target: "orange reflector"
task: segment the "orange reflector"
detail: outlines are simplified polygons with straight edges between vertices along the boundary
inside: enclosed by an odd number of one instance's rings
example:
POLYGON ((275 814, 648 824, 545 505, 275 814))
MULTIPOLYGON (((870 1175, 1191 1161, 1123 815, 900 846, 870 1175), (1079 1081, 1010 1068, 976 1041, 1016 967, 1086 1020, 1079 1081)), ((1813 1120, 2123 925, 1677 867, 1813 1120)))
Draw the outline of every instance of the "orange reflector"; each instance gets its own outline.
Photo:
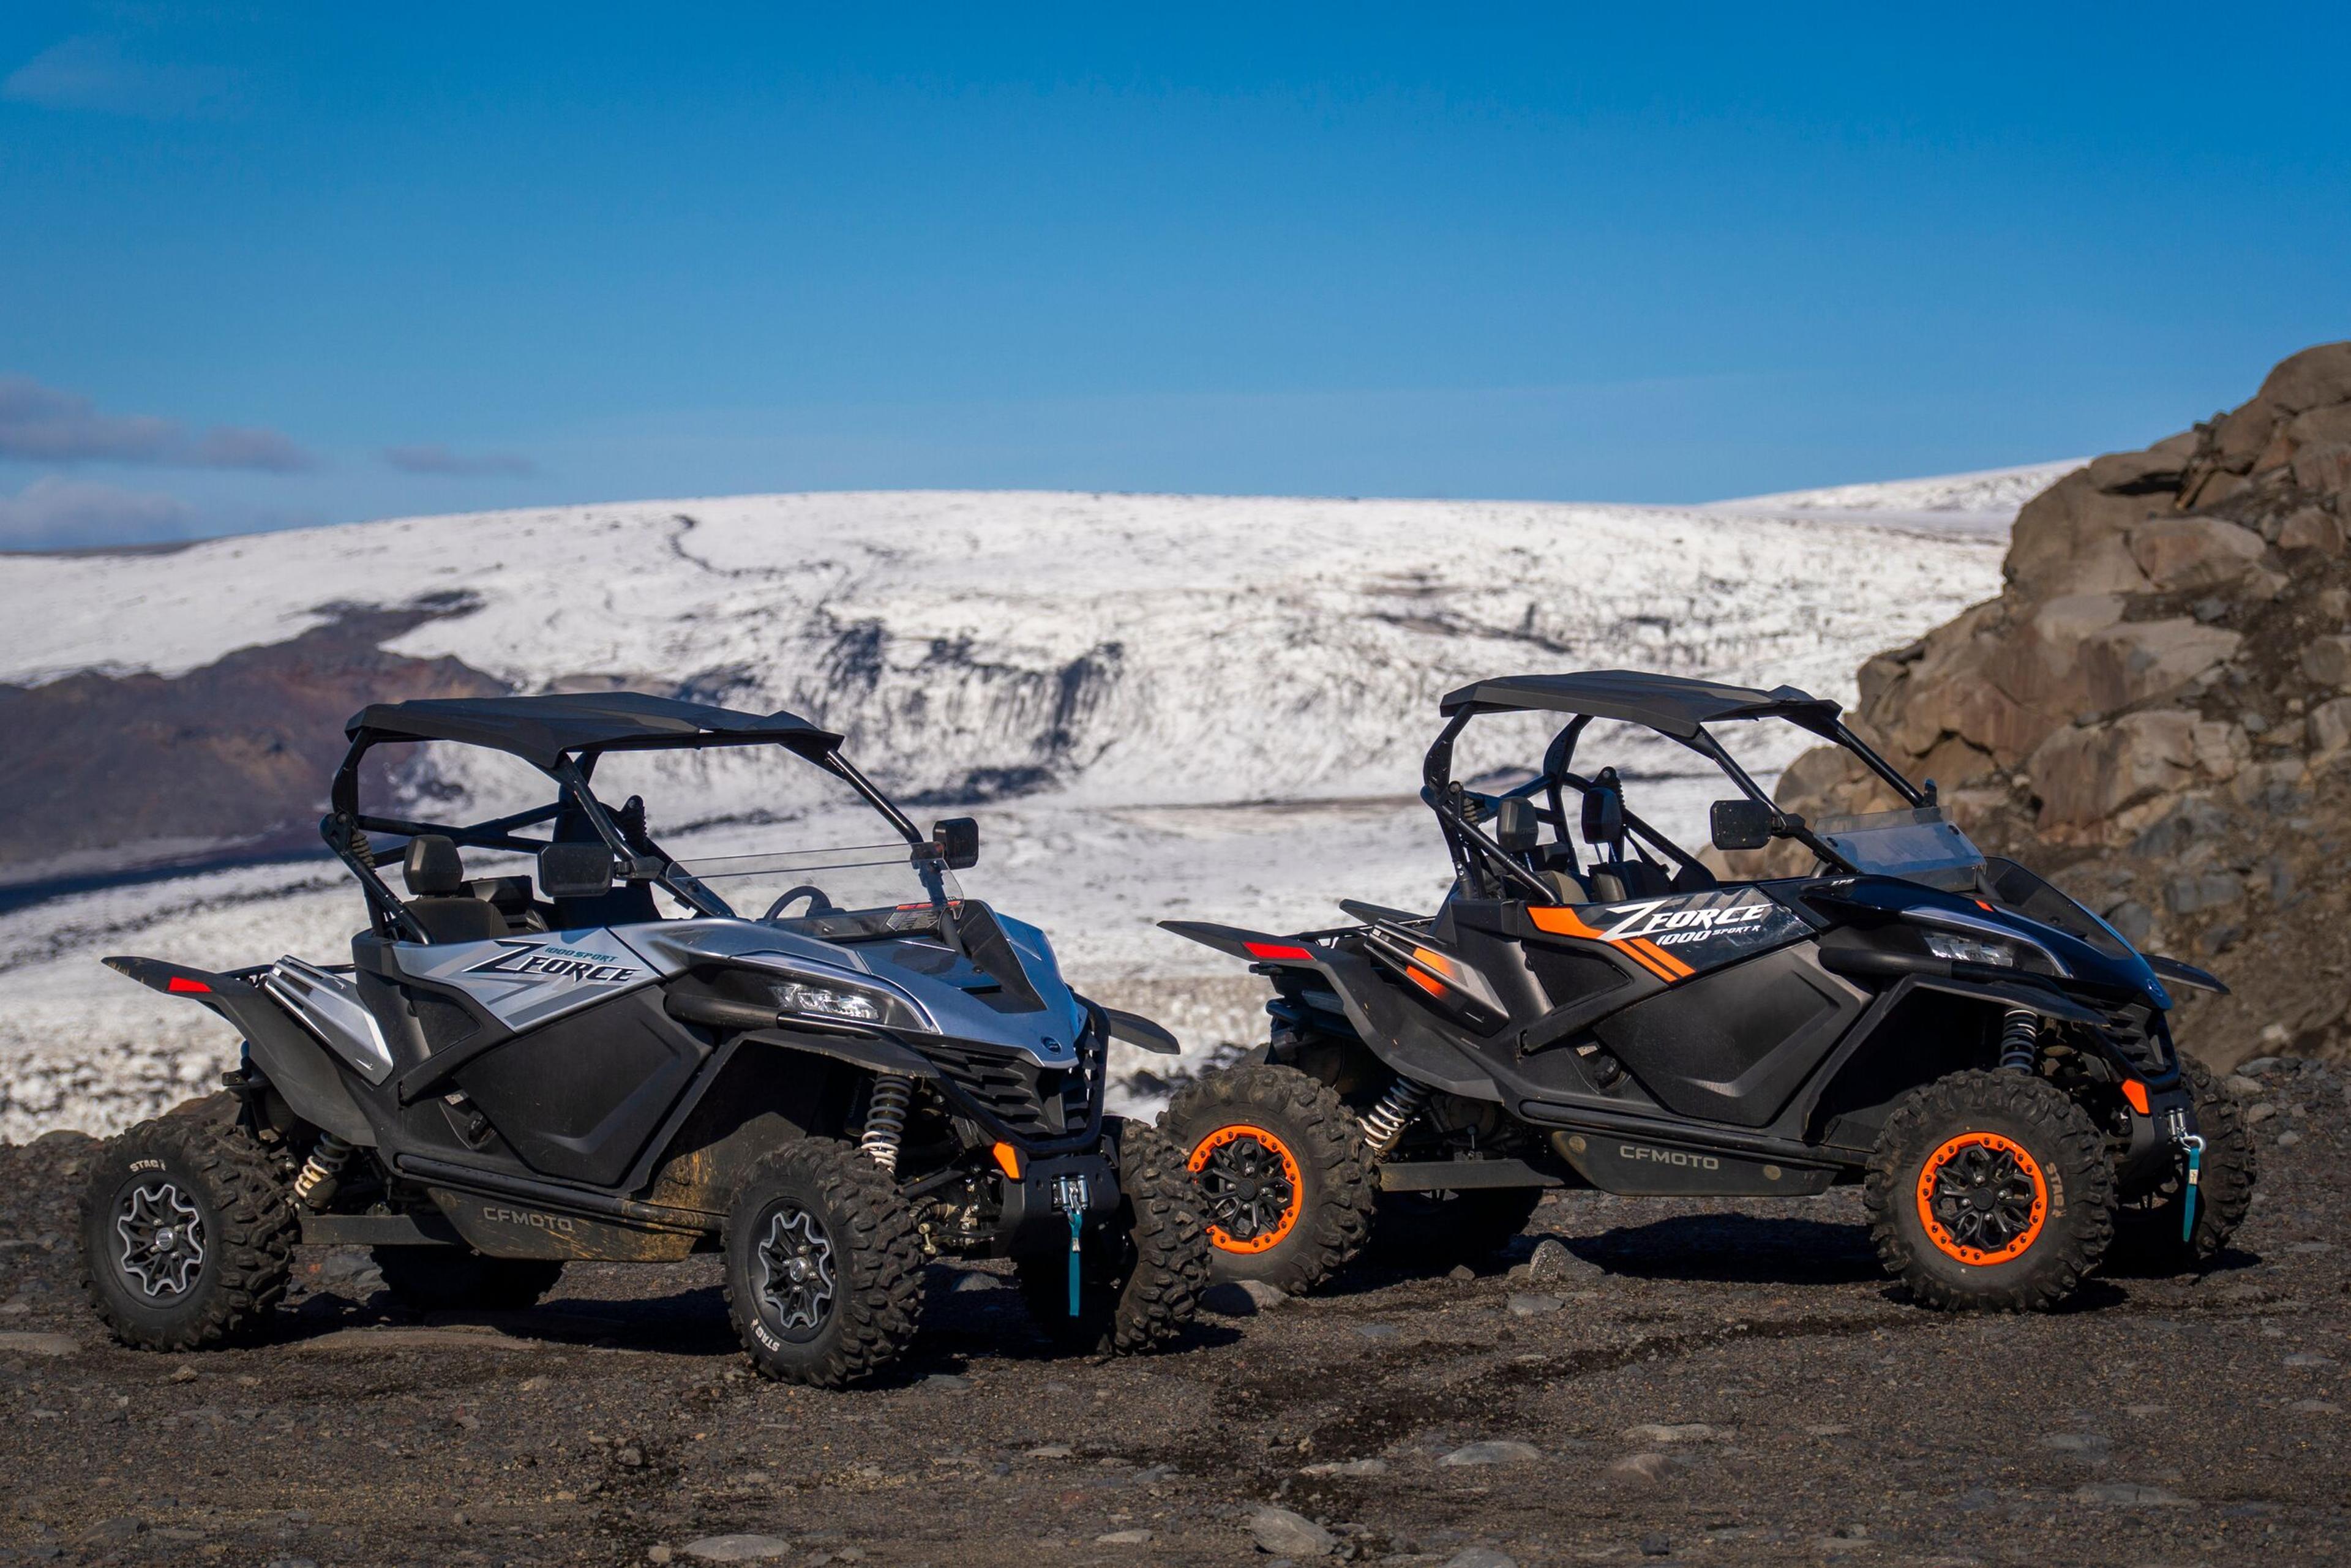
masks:
POLYGON ((2123 1095, 2134 1112, 2140 1116, 2150 1115, 2149 1097, 2146 1086, 2141 1082, 2131 1080, 2125 1080, 2121 1086, 2123 1095))
POLYGON ((992 1153, 997 1164, 1005 1176, 1018 1181, 1020 1176, 1017 1150, 1009 1143, 998 1142, 993 1145, 992 1153))

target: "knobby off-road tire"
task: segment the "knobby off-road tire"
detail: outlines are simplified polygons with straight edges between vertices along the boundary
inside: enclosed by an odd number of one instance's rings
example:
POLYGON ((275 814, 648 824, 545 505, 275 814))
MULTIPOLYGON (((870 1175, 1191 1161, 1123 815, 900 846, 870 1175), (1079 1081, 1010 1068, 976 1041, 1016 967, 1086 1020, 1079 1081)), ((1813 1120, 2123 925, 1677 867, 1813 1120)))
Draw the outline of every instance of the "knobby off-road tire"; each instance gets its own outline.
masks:
POLYGON ((421 1310, 476 1309, 515 1311, 534 1306, 559 1281, 564 1265, 558 1260, 494 1258, 465 1248, 447 1246, 379 1246, 371 1251, 387 1288, 404 1303, 421 1310))
POLYGON ((2117 1215, 2115 1239, 2107 1256, 2111 1269, 2154 1275, 2168 1275, 2205 1269, 2220 1255, 2249 1210, 2258 1174, 2256 1148, 2237 1101, 2202 1065, 2189 1061, 2182 1068, 2204 1146, 2199 1171, 2198 1207, 2192 1237, 2183 1235, 2183 1179, 2179 1172, 2149 1190, 2125 1194, 2117 1215))
POLYGON ((1395 1192, 1379 1194, 1371 1251, 1382 1262, 1414 1270, 1439 1270, 1485 1260, 1522 1232, 1544 1196, 1541 1188, 1499 1188, 1441 1193, 1395 1192))
POLYGON ((1105 1137, 1115 1145, 1122 1203, 1113 1217, 1087 1228, 1081 1238, 1080 1314, 1069 1315, 1067 1249, 1022 1256, 1014 1260, 1019 1287, 1032 1319, 1060 1348, 1075 1353, 1136 1354, 1161 1348, 1176 1341, 1195 1318, 1199 1296, 1208 1281, 1209 1255, 1197 1197, 1181 1149, 1149 1124, 1115 1117, 1105 1120, 1105 1137))
POLYGON ((288 1183, 274 1159, 229 1117, 189 1114, 144 1121, 105 1144, 86 1182, 78 1219, 85 1290, 97 1313, 118 1340, 134 1348, 170 1351, 205 1349, 248 1339, 259 1333, 287 1291, 298 1227, 288 1183))
POLYGON ((732 1321, 757 1371, 781 1381, 835 1389, 872 1379, 903 1354, 918 1332, 922 1305, 923 1254, 910 1209, 893 1181, 870 1157, 838 1141, 791 1139, 756 1160, 738 1185, 728 1207, 724 1237, 725 1292, 732 1321))
POLYGON ((2106 1143, 2087 1113, 2055 1086, 2022 1072, 1971 1071, 1949 1075, 1905 1096, 1886 1122, 1870 1165, 1864 1196, 1880 1260, 1921 1304, 1947 1310, 2046 1311, 2065 1301, 2100 1263, 2112 1238, 2116 1203, 2115 1173, 2106 1143))
POLYGON ((1374 1195, 1360 1122, 1329 1086, 1290 1067, 1255 1063, 1210 1071, 1176 1092, 1157 1125, 1182 1153, 1199 1191, 1213 1280, 1259 1280, 1294 1293, 1307 1292, 1329 1279, 1361 1251, 1372 1229, 1374 1195))

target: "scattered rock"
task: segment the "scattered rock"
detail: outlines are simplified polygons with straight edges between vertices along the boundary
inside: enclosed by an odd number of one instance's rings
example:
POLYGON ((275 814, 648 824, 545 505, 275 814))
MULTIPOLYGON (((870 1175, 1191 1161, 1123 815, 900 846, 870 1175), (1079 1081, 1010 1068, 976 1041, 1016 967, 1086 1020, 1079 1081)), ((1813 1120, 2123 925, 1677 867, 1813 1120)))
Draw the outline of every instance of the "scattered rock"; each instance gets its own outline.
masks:
POLYGON ((1070 1445, 1050 1444, 1025 1450, 1025 1457, 1040 1459, 1056 1460, 1072 1458, 1073 1451, 1070 1445))
POLYGON ((1364 1340, 1375 1342, 1392 1341, 1399 1337, 1400 1331, 1395 1325, 1383 1322, 1371 1322, 1353 1325, 1353 1333, 1364 1340))
POLYGON ((1246 1525, 1259 1550, 1270 1555, 1310 1558, 1328 1555, 1336 1548, 1337 1541, 1329 1531, 1293 1511, 1272 1504, 1261 1504, 1249 1517, 1246 1525))
POLYGON ((170 1374, 165 1381, 175 1384, 192 1383, 197 1380, 199 1375, 193 1366, 182 1365, 170 1374))
POLYGON ((1463 1549, 1446 1560, 1441 1568, 1518 1568, 1515 1560, 1496 1549, 1481 1546, 1473 1546, 1463 1549))
POLYGON ((1254 1299, 1236 1282, 1227 1281, 1211 1285, 1202 1291, 1199 1298, 1199 1305, 1202 1310, 1225 1317, 1242 1318, 1257 1315, 1259 1309, 1254 1299))
POLYGON ((705 1537, 686 1543, 682 1550, 686 1555, 705 1562, 729 1563, 758 1561, 780 1557, 790 1553, 791 1544, 784 1538, 764 1534, 737 1533, 705 1537))
POLYGON ((2291 1368, 2313 1368, 2335 1365, 2335 1358, 2317 1353, 2303 1352, 2287 1354, 2282 1364, 2291 1368))
POLYGON ((1611 1463, 1604 1471, 1606 1478, 1614 1480, 1645 1485, 1656 1483, 1664 1478, 1668 1466, 1667 1455, 1656 1452, 1646 1452, 1625 1456, 1611 1463))
POLYGON ((1255 1280, 1242 1280, 1235 1282, 1238 1288, 1247 1294, 1260 1312, 1271 1311, 1285 1305, 1290 1299, 1287 1292, 1266 1281, 1255 1280))
POLYGON ((1558 1311, 1565 1304, 1560 1297, 1532 1292, 1514 1292, 1508 1297, 1507 1310, 1511 1316, 1522 1318, 1533 1317, 1558 1311))
POLYGON ((2291 1407, 2300 1412, 2325 1415, 2341 1415, 2341 1407, 2327 1401, 2316 1399, 2305 1399, 2294 1402, 2291 1407))
POLYGON ((74 1355, 81 1346, 72 1336, 64 1333, 25 1331, 0 1331, 0 1354, 16 1354, 51 1357, 74 1355))
POLYGON ((1716 1436, 1715 1428, 1704 1423, 1687 1423, 1678 1425, 1646 1424, 1627 1428, 1621 1435, 1625 1441, 1641 1444, 1665 1444, 1708 1440, 1716 1436))
POLYGON ((965 1293, 994 1291, 1005 1288, 1005 1281, 998 1276, 985 1270, 963 1270, 957 1273, 948 1293, 965 1293))
POLYGON ((2250 1098, 2262 1092, 2262 1087, 2258 1081, 2240 1072, 2231 1074, 2224 1080, 2224 1087, 2231 1093, 2241 1098, 2250 1098))
POLYGON ((2114 1482, 2088 1484, 2078 1488, 2074 1495, 2077 1501, 2125 1506, 2193 1506, 2192 1500, 2158 1487, 2136 1483, 2114 1482))
POLYGON ((1528 1280, 1532 1282, 1558 1280, 1587 1280, 1603 1276, 1605 1271, 1598 1265, 1580 1258, 1556 1239, 1547 1238, 1538 1242, 1526 1266, 1528 1280))
POLYGON ((975 1386, 971 1378, 961 1375, 939 1373, 928 1375, 923 1381, 923 1386, 936 1392, 956 1393, 967 1393, 975 1386))
POLYGON ((1367 1458, 1354 1460, 1321 1462, 1304 1467, 1301 1473, 1315 1476, 1360 1477, 1373 1477, 1387 1474, 1389 1467, 1385 1460, 1378 1458, 1367 1458))
POLYGON ((1542 1458, 1540 1449, 1521 1441, 1502 1439, 1476 1441, 1465 1445, 1445 1455, 1439 1461, 1441 1466, 1455 1467, 1530 1462, 1542 1458))
POLYGON ((1805 1429, 1807 1435, 1816 1437, 1830 1437, 1849 1435, 1854 1429, 1850 1425, 1832 1423, 1808 1426, 1805 1429))
POLYGON ((1667 1556, 1672 1552, 1671 1540, 1661 1532, 1643 1536, 1638 1543, 1642 1554, 1649 1556, 1667 1556))
POLYGON ((1447 1279, 1456 1282, 1466 1282, 1473 1281, 1477 1278, 1476 1272, 1466 1264, 1457 1265, 1447 1272, 1447 1279))
POLYGON ((2242 1118, 2246 1125, 2258 1125, 2278 1114, 2278 1107, 2273 1103, 2264 1102, 2251 1106, 2244 1113, 2242 1118))
POLYGON ((1154 1539, 1153 1532, 1149 1529, 1135 1528, 1122 1530, 1097 1535, 1094 1539, 1096 1544, 1123 1545, 1141 1545, 1150 1543, 1154 1539))

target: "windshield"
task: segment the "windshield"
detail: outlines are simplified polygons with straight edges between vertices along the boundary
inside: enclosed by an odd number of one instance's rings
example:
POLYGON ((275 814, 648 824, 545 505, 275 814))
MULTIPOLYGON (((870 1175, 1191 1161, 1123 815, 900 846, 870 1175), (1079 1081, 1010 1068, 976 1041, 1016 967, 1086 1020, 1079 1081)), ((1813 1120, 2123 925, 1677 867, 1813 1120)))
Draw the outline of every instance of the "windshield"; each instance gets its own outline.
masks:
POLYGON ((674 863, 673 878, 685 878, 708 898, 739 918, 767 920, 837 937, 847 925, 880 933, 936 928, 939 911, 962 897, 957 883, 933 845, 901 841, 789 852, 680 859, 674 863))
POLYGON ((1814 833, 1860 872, 1901 877, 1949 890, 1971 889, 1986 859, 1959 829, 1946 819, 1938 807, 1930 806, 1849 815, 1824 816, 1812 825, 1814 833))

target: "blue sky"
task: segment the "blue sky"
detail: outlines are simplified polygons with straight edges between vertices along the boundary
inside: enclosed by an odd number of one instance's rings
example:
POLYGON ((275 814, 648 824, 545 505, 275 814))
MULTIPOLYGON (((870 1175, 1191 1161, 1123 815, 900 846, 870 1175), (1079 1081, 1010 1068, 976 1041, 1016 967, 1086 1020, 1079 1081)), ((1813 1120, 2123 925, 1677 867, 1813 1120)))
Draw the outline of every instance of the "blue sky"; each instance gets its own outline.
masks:
POLYGON ((923 486, 1681 500, 2036 461, 2149 441, 2244 397, 2276 358, 2351 330, 2351 27, 2343 7, 1855 8, 1543 6, 1283 8, 113 5, 16 0, 0 11, 0 545, 94 543, 472 507, 760 490, 923 486))

